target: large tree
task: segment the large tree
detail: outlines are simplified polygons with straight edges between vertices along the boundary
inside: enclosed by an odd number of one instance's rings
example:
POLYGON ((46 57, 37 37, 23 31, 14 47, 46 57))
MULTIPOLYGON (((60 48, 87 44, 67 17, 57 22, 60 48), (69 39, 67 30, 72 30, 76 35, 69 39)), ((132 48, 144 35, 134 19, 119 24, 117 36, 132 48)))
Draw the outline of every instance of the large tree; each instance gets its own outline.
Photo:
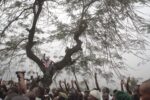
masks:
MULTIPOLYGON (((1 61, 6 62, 10 65, 15 57, 21 57, 26 54, 27 56, 37 64, 43 73, 44 76, 43 81, 46 85, 50 85, 52 81, 54 74, 59 71, 74 64, 77 67, 91 70, 92 68, 97 69, 105 71, 107 65, 108 67, 118 74, 120 68, 125 68, 126 64, 123 62, 122 53, 131 53, 135 55, 141 57, 136 54, 135 50, 138 50, 144 47, 148 43, 148 39, 144 35, 145 24, 144 19, 137 15, 134 10, 135 5, 146 4, 147 0, 10 0, 1 0, 0 19, 0 39, 1 47, 0 51, 1 57, 0 56, 1 61), (69 42, 69 46, 65 44, 64 47, 66 48, 63 54, 60 54, 61 58, 56 62, 54 64, 53 68, 46 69, 41 59, 40 52, 42 52, 42 45, 51 42, 56 42, 55 40, 65 43, 69 42)), ((50 47, 45 49, 51 49, 50 47)), ((108 75, 104 75, 105 77, 108 75)), ((109 75, 112 76, 112 74, 109 75)))

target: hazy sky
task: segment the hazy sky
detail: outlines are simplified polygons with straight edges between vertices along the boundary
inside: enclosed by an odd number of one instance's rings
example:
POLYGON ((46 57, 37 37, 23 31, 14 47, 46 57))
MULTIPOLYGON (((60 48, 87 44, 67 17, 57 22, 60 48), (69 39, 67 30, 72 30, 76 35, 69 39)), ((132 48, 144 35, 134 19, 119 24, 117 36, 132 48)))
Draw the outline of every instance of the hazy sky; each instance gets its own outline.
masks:
MULTIPOLYGON (((150 77, 150 61, 148 62, 144 61, 146 62, 141 63, 139 64, 141 65, 138 65, 140 61, 141 62, 141 59, 136 57, 132 55, 127 56, 128 59, 128 63, 131 67, 132 68, 134 69, 132 70, 133 69, 128 69, 130 70, 128 75, 134 75, 136 77, 141 77, 145 79, 149 79, 150 77)), ((141 16, 147 19, 150 24, 150 7, 139 6, 141 7, 137 7, 137 11, 139 11, 137 13, 141 16)), ((145 52, 148 58, 145 59, 149 59, 150 57, 150 47, 147 47, 148 50, 146 51, 145 52)), ((150 35, 149 38, 150 40, 150 35)))
MULTIPOLYGON (((123 73, 127 76, 136 77, 138 78, 139 77, 144 79, 145 80, 150 78, 150 62, 144 62, 140 64, 138 64, 142 61, 141 59, 136 57, 132 55, 125 55, 126 60, 127 59, 126 61, 129 66, 128 70, 126 71, 122 71, 122 73, 123 73)), ((150 6, 149 8, 147 7, 139 7, 137 10, 139 11, 138 14, 143 17, 144 17, 149 20, 150 20, 150 6)), ((8 71, 6 75, 6 72, 3 78, 3 79, 7 79, 5 78, 11 77, 9 76, 15 77, 15 76, 14 72, 11 76, 10 73, 8 71)), ((30 64, 29 63, 25 63, 27 64, 23 65, 25 69, 29 69, 30 64)), ((147 50, 146 52, 148 57, 150 58, 150 50, 147 50)), ((73 79, 73 77, 67 76, 68 81, 69 80, 73 79)), ((105 80, 101 80, 99 77, 99 81, 103 81, 100 83, 104 84, 107 82, 102 82, 105 80)), ((33 70, 39 70, 38 68, 32 67, 33 70)), ((58 77, 58 80, 63 78, 58 77)), ((82 79, 81 77, 80 79, 82 79)), ((119 83, 118 81, 117 83, 119 83)), ((15 71, 15 68, 14 69, 15 71)), ((17 68, 16 69, 17 71, 17 68)), ((91 82, 92 84, 92 81, 91 82)))

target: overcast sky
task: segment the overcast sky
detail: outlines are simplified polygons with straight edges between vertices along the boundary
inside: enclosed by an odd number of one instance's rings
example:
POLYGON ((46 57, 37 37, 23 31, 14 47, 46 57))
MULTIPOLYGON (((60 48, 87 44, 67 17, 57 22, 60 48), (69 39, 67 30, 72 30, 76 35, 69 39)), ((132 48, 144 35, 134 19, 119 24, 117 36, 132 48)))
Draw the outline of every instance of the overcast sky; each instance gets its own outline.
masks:
MULTIPOLYGON (((126 62, 129 66, 128 70, 126 71, 122 71, 122 73, 123 73, 127 76, 135 77, 139 78, 143 78, 143 80, 149 79, 150 77, 150 62, 142 62, 142 60, 141 59, 136 57, 132 55, 125 55, 124 57, 127 59, 126 62)), ((138 14, 143 17, 147 19, 148 20, 150 20, 150 6, 149 8, 147 7, 139 7, 137 10, 139 11, 138 14)), ((5 79, 11 76, 12 77, 15 77, 14 71, 12 75, 9 74, 11 73, 7 72, 3 77, 3 79, 5 79)), ((26 65, 21 65, 25 67, 23 68, 18 69, 20 70, 24 69, 26 70, 28 69, 29 71, 30 66, 29 68, 30 64, 28 63, 24 64, 26 65)), ((146 51, 147 57, 149 57, 150 59, 150 50, 148 50, 146 51)), ((69 77, 71 76, 67 77, 65 77, 69 80, 73 79, 73 77, 69 77)), ((37 69, 35 70, 40 70, 37 68, 33 67, 30 69, 34 70, 37 69)), ((57 81, 58 80, 63 78, 58 77, 57 81)), ((102 82, 103 86, 106 82, 102 82)), ((15 69, 14 67, 14 70, 17 70, 17 68, 15 69)), ((80 79, 82 79, 81 77, 80 79)), ((103 79, 102 81, 104 81, 103 79)), ((119 83, 118 81, 117 83, 119 83)), ((63 20, 63 17, 62 18, 63 20)), ((117 88, 117 85, 116 86, 117 88)))
MULTIPOLYGON (((150 71, 149 73, 150 69, 150 62, 146 62, 145 60, 145 62, 141 62, 141 59, 136 57, 132 55, 128 55, 127 57, 128 59, 128 63, 132 68, 131 67, 129 74, 127 75, 132 75, 136 77, 140 77, 144 79, 149 79, 150 77, 150 71), (132 69, 133 67, 133 71, 132 69)), ((140 11, 136 13, 140 14, 139 15, 147 19, 149 23, 150 21, 150 7, 146 7, 142 6, 143 7, 139 6, 141 7, 137 7, 137 11, 140 11)), ((146 51, 145 52, 148 58, 146 59, 150 58, 150 47, 147 47, 148 50, 146 51)), ((149 38, 150 40, 150 35, 149 38)))

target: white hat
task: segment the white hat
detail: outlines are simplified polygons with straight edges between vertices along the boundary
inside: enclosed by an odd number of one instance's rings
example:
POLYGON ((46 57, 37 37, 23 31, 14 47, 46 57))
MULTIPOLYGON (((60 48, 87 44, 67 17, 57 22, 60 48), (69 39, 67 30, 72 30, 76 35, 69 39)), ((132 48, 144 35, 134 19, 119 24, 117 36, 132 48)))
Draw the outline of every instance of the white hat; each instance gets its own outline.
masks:
POLYGON ((96 98, 96 99, 101 100, 101 93, 97 90, 93 90, 90 92, 90 96, 91 95, 96 98))

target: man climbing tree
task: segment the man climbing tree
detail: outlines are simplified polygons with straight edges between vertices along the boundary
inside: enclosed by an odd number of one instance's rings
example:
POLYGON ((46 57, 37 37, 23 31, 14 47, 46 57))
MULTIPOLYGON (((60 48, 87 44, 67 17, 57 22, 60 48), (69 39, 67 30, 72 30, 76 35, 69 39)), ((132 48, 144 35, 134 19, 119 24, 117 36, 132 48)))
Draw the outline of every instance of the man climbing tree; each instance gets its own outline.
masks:
POLYGON ((48 57, 46 58, 44 53, 43 57, 44 58, 40 60, 43 62, 43 63, 45 67, 45 68, 49 68, 51 71, 52 66, 53 68, 54 62, 48 57))

